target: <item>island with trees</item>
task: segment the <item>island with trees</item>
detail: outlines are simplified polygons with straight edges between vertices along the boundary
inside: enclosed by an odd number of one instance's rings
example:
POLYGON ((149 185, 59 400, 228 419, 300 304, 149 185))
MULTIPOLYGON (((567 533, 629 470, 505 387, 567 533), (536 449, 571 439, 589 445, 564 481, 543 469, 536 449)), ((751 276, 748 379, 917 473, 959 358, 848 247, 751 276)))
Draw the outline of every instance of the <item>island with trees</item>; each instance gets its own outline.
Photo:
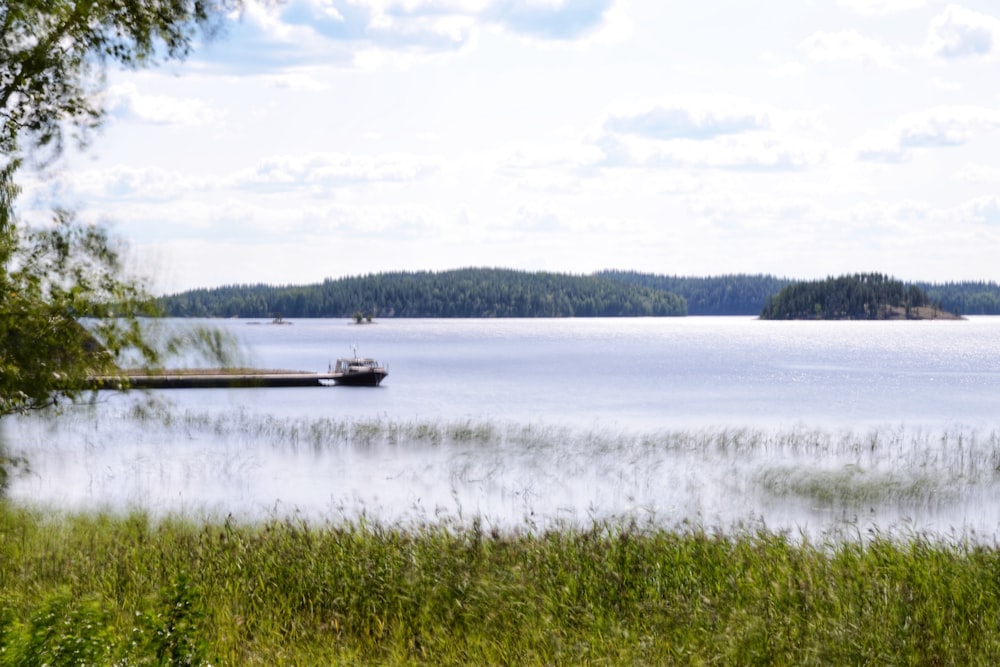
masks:
POLYGON ((878 320, 901 319, 959 319, 958 315, 941 309, 940 303, 931 300, 926 291, 915 285, 909 285, 880 273, 869 273, 829 277, 824 280, 795 282, 786 286, 770 299, 760 314, 761 319, 783 320, 792 319, 878 320))

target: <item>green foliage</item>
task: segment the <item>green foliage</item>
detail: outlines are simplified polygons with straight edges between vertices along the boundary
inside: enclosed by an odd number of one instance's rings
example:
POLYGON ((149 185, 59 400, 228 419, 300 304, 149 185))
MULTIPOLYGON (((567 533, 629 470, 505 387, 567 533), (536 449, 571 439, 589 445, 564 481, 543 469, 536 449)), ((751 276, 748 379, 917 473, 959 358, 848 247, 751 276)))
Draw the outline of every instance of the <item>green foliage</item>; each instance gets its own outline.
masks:
POLYGON ((942 309, 952 312, 967 315, 1000 315, 1000 286, 995 282, 983 282, 965 281, 939 284, 925 283, 917 283, 918 287, 925 290, 932 301, 940 303, 942 309))
POLYGON ((117 363, 125 358, 149 365, 158 362, 159 352, 138 318, 152 313, 142 284, 123 275, 120 251, 102 229, 77 223, 69 211, 55 210, 50 225, 35 229, 19 226, 14 210, 19 189, 13 177, 27 158, 43 164, 61 153, 64 129, 76 127, 82 140, 104 115, 99 93, 108 62, 136 68, 157 60, 185 57, 198 31, 212 34, 236 0, 159 0, 121 3, 108 0, 5 0, 0 6, 0 173, 0 415, 48 407, 65 398, 75 398, 92 386, 96 377, 118 374, 117 363))
POLYGON ((873 534, 865 541, 816 545, 763 531, 726 536, 694 528, 680 533, 619 523, 541 531, 500 532, 477 520, 464 529, 445 524, 404 529, 368 523, 312 526, 296 519, 244 526, 231 521, 198 525, 172 519, 153 524, 144 516, 67 516, 51 519, 0 507, 0 524, 8 534, 0 544, 0 608, 0 665, 52 664, 207 665, 389 664, 996 664, 1000 656, 1000 549, 917 537, 895 541, 873 534), (15 567, 29 552, 42 566, 15 567))
POLYGON ((0 414, 47 407, 65 396, 72 398, 87 388, 90 376, 114 373, 117 356, 127 348, 137 348, 148 358, 154 354, 143 342, 136 316, 142 314, 148 301, 139 285, 120 278, 121 259, 102 229, 77 225, 66 212, 57 212, 51 227, 37 230, 20 230, 9 216, 17 189, 11 179, 16 162, 0 171, 0 209, 6 213, 0 229, 0 414), (93 318, 90 331, 79 323, 80 318, 93 318))
MULTIPOLYGON (((612 316, 636 314, 635 305, 649 302, 649 290, 668 294, 670 299, 682 299, 688 315, 759 315, 777 293, 794 281, 769 275, 736 274, 708 277, 672 276, 608 270, 588 276, 561 276, 557 274, 505 272, 489 269, 468 269, 435 273, 385 273, 326 281, 320 285, 290 286, 238 285, 209 289, 198 289, 165 297, 162 302, 167 313, 174 316, 265 317, 276 303, 296 317, 355 317, 368 309, 388 317, 458 317, 551 316, 555 303, 557 316, 612 316), (644 290, 639 292, 594 288, 593 280, 605 280, 644 290), (544 284, 544 277, 580 282, 580 287, 570 288, 544 284)), ((967 314, 1000 314, 1000 287, 994 283, 965 282, 941 284, 919 283, 905 286, 925 291, 930 303, 939 304, 944 311, 967 314)))
POLYGON ((99 123, 104 113, 98 93, 103 86, 106 64, 112 62, 128 68, 142 67, 159 58, 173 59, 186 57, 199 30, 209 36, 220 27, 225 13, 237 4, 228 0, 154 0, 122 3, 109 0, 4 0, 0 8, 0 154, 15 155, 26 149, 35 152, 43 148, 56 156, 62 147, 63 132, 67 122, 77 128, 81 140, 99 123))
POLYGON ((717 315, 757 315, 770 297, 789 284, 790 280, 767 275, 734 274, 708 277, 689 277, 648 274, 631 271, 616 271, 606 270, 595 275, 623 282, 677 294, 686 300, 688 314, 694 316, 717 315))
POLYGON ((145 658, 134 664, 151 664, 174 667, 191 667, 206 663, 207 640, 201 632, 205 614, 199 588, 191 580, 187 573, 182 571, 162 591, 154 607, 155 612, 137 612, 137 623, 132 643, 145 658))
MULTIPOLYGON (((674 293, 686 299, 689 315, 759 315, 774 295, 794 281, 769 275, 756 275, 736 274, 706 277, 667 276, 626 271, 602 271, 597 275, 674 293)), ((1000 285, 994 282, 960 282, 938 283, 919 282, 912 284, 926 293, 929 303, 938 305, 943 311, 968 315, 1000 315, 1000 285)))
POLYGON ((57 211, 51 225, 41 229, 20 229, 10 215, 17 190, 12 178, 16 162, 0 170, 0 415, 51 407, 66 399, 74 399, 97 386, 97 377, 121 376, 120 363, 155 367, 165 355, 185 350, 196 351, 219 363, 227 363, 232 355, 233 343, 227 336, 201 328, 160 339, 154 329, 143 324, 143 317, 157 314, 142 283, 125 276, 120 253, 104 229, 77 223, 68 212, 57 211))
POLYGON ((12 667, 36 667, 40 665, 50 665, 54 667, 75 667, 87 665, 110 664, 113 631, 109 624, 109 616, 103 609, 99 600, 91 596, 77 598, 66 588, 56 588, 32 614, 24 628, 12 641, 3 663, 12 667))
POLYGON ((290 317, 357 317, 365 313, 376 313, 381 317, 531 317, 670 316, 685 315, 686 308, 682 298, 664 291, 599 277, 494 269, 463 269, 443 272, 393 272, 327 281, 316 285, 276 287, 264 285, 236 286, 194 290, 164 298, 161 302, 166 314, 183 317, 264 317, 278 310, 290 317))
POLYGON ((869 273, 827 278, 822 281, 806 281, 793 283, 785 287, 775 296, 770 299, 759 315, 763 319, 865 319, 869 320, 918 317, 918 308, 938 308, 923 290, 914 285, 907 286, 902 282, 878 273, 869 273))

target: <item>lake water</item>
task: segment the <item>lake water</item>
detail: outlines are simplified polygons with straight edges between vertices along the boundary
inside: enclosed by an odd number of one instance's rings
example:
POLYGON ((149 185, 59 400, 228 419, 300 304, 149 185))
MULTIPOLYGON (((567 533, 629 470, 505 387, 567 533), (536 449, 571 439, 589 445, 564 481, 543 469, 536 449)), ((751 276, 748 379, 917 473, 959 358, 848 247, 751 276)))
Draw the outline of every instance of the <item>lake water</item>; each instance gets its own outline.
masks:
POLYGON ((325 370, 329 362, 357 351, 387 363, 391 374, 380 388, 305 388, 159 391, 142 396, 102 393, 95 405, 73 407, 57 419, 34 417, 4 420, 2 436, 10 454, 28 459, 31 471, 14 479, 8 495, 20 501, 64 508, 143 508, 155 513, 180 512, 257 518, 295 514, 326 520, 367 516, 390 522, 464 520, 474 516, 504 527, 629 518, 671 526, 691 522, 724 527, 741 523, 820 534, 839 527, 972 532, 992 538, 1000 525, 1000 449, 996 408, 1000 394, 1000 318, 980 317, 958 322, 765 322, 750 318, 690 318, 521 320, 384 320, 360 327, 340 320, 296 320, 288 327, 234 320, 211 321, 242 340, 249 364, 262 368, 325 370))

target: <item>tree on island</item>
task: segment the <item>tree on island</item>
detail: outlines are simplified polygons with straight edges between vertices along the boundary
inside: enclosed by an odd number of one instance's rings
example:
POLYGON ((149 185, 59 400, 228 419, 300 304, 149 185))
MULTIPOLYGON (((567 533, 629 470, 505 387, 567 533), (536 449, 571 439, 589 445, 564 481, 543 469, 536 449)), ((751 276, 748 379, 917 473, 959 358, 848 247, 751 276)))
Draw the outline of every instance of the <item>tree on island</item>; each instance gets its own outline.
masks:
POLYGON ((938 303, 933 302, 924 290, 915 285, 906 285, 900 281, 879 273, 869 273, 832 277, 819 281, 801 281, 787 285, 765 305, 760 315, 761 319, 855 319, 870 320, 903 319, 957 318, 955 314, 944 312, 938 303))
MULTIPOLYGON (((55 209, 50 225, 33 229, 19 223, 14 205, 20 189, 14 178, 20 169, 50 165, 62 152, 67 131, 84 147, 105 114, 100 95, 109 64, 133 69, 187 56, 197 35, 212 37, 237 5, 231 0, 156 0, 124 3, 113 0, 5 0, 0 6, 0 222, 0 415, 49 407, 63 398, 75 398, 92 387, 93 377, 118 373, 117 362, 127 354, 150 366, 176 347, 178 341, 156 342, 139 320, 149 313, 151 300, 141 280, 124 276, 121 250, 103 229, 79 223, 70 211, 55 209), (86 317, 87 330, 78 323, 86 317)), ((225 347, 218 335, 203 331, 198 335, 206 347, 222 354, 225 347)))

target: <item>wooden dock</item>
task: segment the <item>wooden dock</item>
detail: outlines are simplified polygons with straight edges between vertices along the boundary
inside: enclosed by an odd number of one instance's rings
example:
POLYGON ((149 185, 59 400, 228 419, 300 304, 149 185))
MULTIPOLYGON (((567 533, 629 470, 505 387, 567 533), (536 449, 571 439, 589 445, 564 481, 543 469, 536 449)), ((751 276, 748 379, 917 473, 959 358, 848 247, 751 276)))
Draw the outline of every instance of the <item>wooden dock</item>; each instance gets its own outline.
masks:
POLYGON ((129 371, 120 376, 113 376, 94 378, 99 389, 120 390, 128 388, 151 389, 280 387, 291 387, 328 386, 334 379, 334 374, 312 372, 241 369, 237 370, 220 369, 167 371, 141 372, 129 371))

